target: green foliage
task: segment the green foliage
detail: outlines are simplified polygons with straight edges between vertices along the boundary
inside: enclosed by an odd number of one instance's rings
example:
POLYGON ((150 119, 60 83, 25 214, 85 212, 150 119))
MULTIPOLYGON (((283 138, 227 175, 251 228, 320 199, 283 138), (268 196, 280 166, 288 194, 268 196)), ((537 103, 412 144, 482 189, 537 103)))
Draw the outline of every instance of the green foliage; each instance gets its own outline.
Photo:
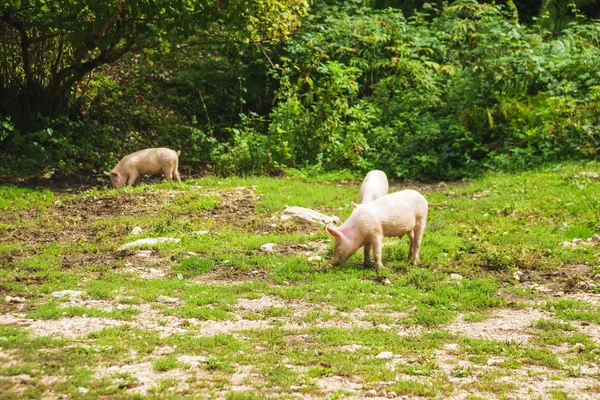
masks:
MULTIPOLYGON (((153 3, 136 9, 128 2, 117 4, 58 3, 56 8, 5 8, 6 57, 18 63, 15 21, 32 20, 24 28, 73 32, 42 41, 34 51, 46 50, 33 77, 34 87, 51 88, 53 60, 61 59, 67 71, 74 71, 101 57, 88 81, 76 80, 65 95, 79 116, 57 117, 44 111, 36 119, 4 102, 0 107, 0 144, 8 150, 0 163, 1 173, 26 173, 47 169, 64 172, 110 169, 119 158, 143 147, 168 146, 182 150, 181 163, 196 167, 209 163, 218 174, 276 174, 291 168, 319 172, 348 169, 361 173, 372 168, 384 169, 391 177, 403 179, 455 179, 474 176, 487 169, 518 170, 559 160, 597 158, 600 141, 600 72, 600 24, 584 16, 593 1, 544 1, 539 19, 530 26, 517 23, 513 1, 504 6, 467 0, 445 3, 377 1, 318 2, 310 10, 307 2, 265 0, 256 2, 233 1, 221 8, 211 1, 192 1, 179 8, 176 4, 153 3), (553 21, 566 13, 574 18, 568 23, 553 21), (139 27, 138 19, 148 14, 144 27, 139 27), (129 55, 132 46, 144 51, 129 55), (164 6, 164 15, 151 13, 164 6), (86 17, 95 23, 81 25, 86 17), (72 20, 72 13, 85 18, 72 20), (119 49, 127 50, 114 59, 119 49)), ((28 93, 26 67, 2 72, 5 93, 28 93)))

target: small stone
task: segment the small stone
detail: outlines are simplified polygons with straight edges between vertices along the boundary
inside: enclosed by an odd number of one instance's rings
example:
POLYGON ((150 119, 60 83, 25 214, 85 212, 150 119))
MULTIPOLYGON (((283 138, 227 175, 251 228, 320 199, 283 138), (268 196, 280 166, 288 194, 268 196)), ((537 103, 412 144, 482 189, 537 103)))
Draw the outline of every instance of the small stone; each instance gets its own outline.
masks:
POLYGON ((375 357, 378 359, 390 359, 393 357, 393 353, 389 351, 385 351, 380 353, 375 357))
POLYGON ((377 397, 377 391, 373 389, 366 391, 366 397, 377 397))
POLYGON ((487 361, 487 365, 490 366, 496 365, 500 364, 504 362, 504 359, 498 358, 489 358, 487 361))
POLYGON ((301 386, 300 386, 293 385, 289 387, 290 391, 293 392, 300 392, 302 388, 301 386))
POLYGON ((83 387, 78 387, 78 389, 77 389, 79 393, 84 394, 88 393, 89 391, 89 390, 83 387))
POLYGON ((18 374, 20 375, 16 375, 14 378, 22 383, 27 383, 31 381, 32 379, 32 377, 30 375, 26 374, 18 374))
POLYGON ((321 364, 319 365, 326 368, 330 368, 332 367, 331 363, 330 363, 326 361, 322 361, 318 364, 321 364))
POLYGON ((150 238, 140 239, 136 241, 127 243, 119 247, 117 251, 122 251, 134 247, 146 245, 155 245, 161 243, 166 243, 171 242, 176 243, 180 242, 180 238, 164 237, 157 238, 150 238))
POLYGON ((177 361, 186 364, 193 366, 197 366, 200 364, 208 362, 208 357, 202 356, 190 356, 185 355, 177 357, 177 361))
POLYGON ((6 295, 8 296, 5 297, 5 302, 10 303, 25 303, 26 299, 24 297, 14 296, 15 297, 6 295))
POLYGON ((583 353, 585 350, 585 345, 584 345, 581 343, 576 343, 574 346, 574 350, 578 352, 579 353, 583 353))
POLYGON ((560 291, 556 292, 553 294, 555 297, 559 297, 564 295, 564 292, 563 291, 560 291))
POLYGON ((387 397, 390 398, 396 398, 397 396, 396 392, 392 391, 391 391, 387 393, 387 397))
POLYGON ((595 243, 600 242, 600 235, 596 234, 594 235, 590 238, 592 242, 593 242, 595 243))
POLYGON ((513 273, 513 278, 518 281, 522 280, 521 279, 521 277, 523 273, 521 271, 517 271, 513 273))
POLYGON ((51 293, 51 296, 58 298, 68 297, 72 300, 82 296, 83 292, 82 291, 68 290, 64 290, 62 291, 58 291, 51 293))
POLYGON ((453 279, 458 280, 462 280, 463 278, 463 276, 459 274, 455 273, 451 273, 453 274, 450 274, 450 278, 453 279))
POLYGON ((143 231, 141 227, 137 226, 133 228, 130 233, 132 235, 138 235, 142 233, 143 231))
POLYGON ((389 278, 385 278, 382 283, 385 285, 392 285, 392 283, 390 279, 389 278))
POLYGON ((207 230, 202 230, 198 231, 194 231, 188 234, 191 235, 205 235, 209 234, 209 231, 207 230))
POLYGON ((514 217, 518 214, 518 210, 516 209, 512 211, 511 215, 514 217))
POLYGON ((160 295, 162 296, 158 296, 157 300, 158 302, 167 303, 176 303, 180 300, 179 298, 166 296, 160 295))
POLYGON ((63 205, 62 204, 62 202, 60 200, 56 200, 53 204, 57 206, 63 205))
POLYGON ((457 351, 459 347, 459 345, 455 343, 450 343, 452 344, 446 344, 444 345, 444 349, 448 351, 457 351))
POLYGON ((292 206, 293 207, 287 206, 283 211, 281 216, 281 220, 288 220, 294 217, 302 219, 311 222, 316 223, 320 223, 324 225, 336 224, 340 224, 341 222, 339 218, 335 216, 331 216, 325 215, 314 210, 302 207, 292 206))
POLYGON ((260 248, 261 251, 270 253, 273 252, 276 245, 275 243, 265 243, 267 244, 263 244, 260 248))

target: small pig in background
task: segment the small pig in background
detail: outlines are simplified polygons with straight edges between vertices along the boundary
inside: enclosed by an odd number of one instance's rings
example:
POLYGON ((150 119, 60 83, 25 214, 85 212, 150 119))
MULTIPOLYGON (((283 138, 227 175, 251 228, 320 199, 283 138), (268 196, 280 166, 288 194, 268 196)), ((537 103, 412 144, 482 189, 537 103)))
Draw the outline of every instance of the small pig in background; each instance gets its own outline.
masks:
POLYGON ((148 148, 128 155, 122 158, 116 166, 109 172, 104 171, 104 174, 110 177, 114 188, 118 188, 126 184, 131 185, 138 184, 141 180, 141 176, 158 174, 162 172, 166 180, 170 180, 174 178, 181 184, 180 175, 178 171, 178 157, 181 151, 176 151, 166 148, 148 148))
MULTIPOLYGON (((373 170, 368 172, 364 179, 360 188, 359 197, 359 203, 362 204, 368 203, 388 194, 389 186, 387 177, 384 171, 377 170, 373 170)), ((353 202, 353 207, 357 206, 353 202)))
POLYGON ((364 245, 364 265, 369 267, 370 263, 369 253, 372 246, 377 273, 382 266, 382 243, 384 237, 401 237, 408 234, 410 242, 408 255, 412 264, 418 263, 421 242, 426 223, 428 208, 428 202, 420 193, 414 190, 405 190, 383 196, 369 203, 357 205, 350 216, 340 227, 328 226, 327 230, 334 238, 334 253, 330 263, 334 265, 340 265, 347 261, 360 247, 364 245))

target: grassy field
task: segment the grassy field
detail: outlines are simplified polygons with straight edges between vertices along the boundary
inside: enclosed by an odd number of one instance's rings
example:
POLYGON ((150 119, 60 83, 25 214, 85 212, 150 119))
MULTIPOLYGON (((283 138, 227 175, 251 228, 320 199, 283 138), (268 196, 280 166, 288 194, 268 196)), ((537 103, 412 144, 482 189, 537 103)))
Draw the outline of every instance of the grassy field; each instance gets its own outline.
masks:
POLYGON ((344 220, 351 214, 350 202, 357 199, 360 182, 330 179, 270 178, 203 178, 117 190, 91 187, 75 190, 0 186, 0 398, 216 398, 239 399, 280 398, 321 398, 592 399, 600 397, 600 245, 585 241, 600 232, 600 163, 559 165, 515 175, 491 174, 474 182, 392 185, 391 190, 419 189, 431 203, 446 201, 446 206, 431 208, 418 267, 407 262, 408 239, 386 238, 381 272, 363 268, 361 250, 342 266, 329 266, 333 243, 322 225, 279 218, 286 205, 308 207, 344 220), (149 237, 167 237, 179 240, 118 250, 123 244, 149 237), (260 250, 265 243, 274 243, 272 252, 260 250), (562 244, 580 238, 584 243, 562 244))

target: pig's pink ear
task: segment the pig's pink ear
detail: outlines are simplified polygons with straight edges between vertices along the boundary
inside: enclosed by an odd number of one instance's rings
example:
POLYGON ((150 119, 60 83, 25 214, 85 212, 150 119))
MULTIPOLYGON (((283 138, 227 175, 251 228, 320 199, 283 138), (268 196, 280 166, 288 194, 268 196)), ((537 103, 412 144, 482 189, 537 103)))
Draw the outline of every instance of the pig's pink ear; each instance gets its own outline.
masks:
POLYGON ((334 237, 340 238, 342 237, 342 233, 336 228, 332 226, 327 226, 327 229, 328 233, 334 237))
POLYGON ((103 171, 103 173, 107 176, 111 176, 111 173, 106 171, 103 171))
POLYGON ((356 208, 357 207, 356 202, 355 204, 352 200, 351 204, 352 208, 356 208))

